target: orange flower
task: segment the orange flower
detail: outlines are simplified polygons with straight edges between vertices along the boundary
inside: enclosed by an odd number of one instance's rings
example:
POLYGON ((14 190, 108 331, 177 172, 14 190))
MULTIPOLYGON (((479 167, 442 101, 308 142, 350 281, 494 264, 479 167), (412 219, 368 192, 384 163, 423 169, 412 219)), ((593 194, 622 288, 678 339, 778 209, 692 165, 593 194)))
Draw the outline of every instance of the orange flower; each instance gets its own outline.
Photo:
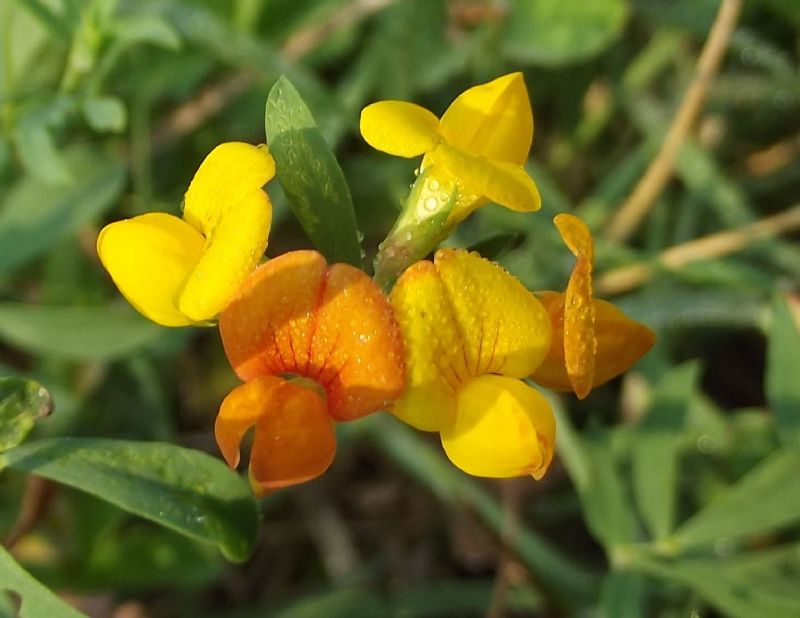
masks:
POLYGON ((254 481, 267 490, 303 482, 322 474, 332 462, 336 448, 333 421, 349 421, 384 408, 403 391, 404 382, 404 354, 400 332, 387 299, 369 277, 356 268, 343 264, 328 265, 319 253, 312 251, 295 251, 266 262, 248 278, 220 316, 220 330, 227 357, 237 374, 245 383, 234 389, 223 401, 215 427, 216 438, 225 459, 232 468, 239 464, 241 439, 251 427, 256 427, 249 468, 254 481))
POLYGON ((585 398, 594 387, 601 385, 627 370, 652 347, 655 341, 655 334, 646 326, 629 318, 613 304, 592 298, 593 242, 589 228, 577 217, 567 214, 558 214, 554 221, 565 243, 577 259, 565 293, 551 292, 537 292, 538 296, 551 318, 552 336, 550 349, 545 360, 531 377, 537 384, 556 390, 573 390, 580 399, 585 398))

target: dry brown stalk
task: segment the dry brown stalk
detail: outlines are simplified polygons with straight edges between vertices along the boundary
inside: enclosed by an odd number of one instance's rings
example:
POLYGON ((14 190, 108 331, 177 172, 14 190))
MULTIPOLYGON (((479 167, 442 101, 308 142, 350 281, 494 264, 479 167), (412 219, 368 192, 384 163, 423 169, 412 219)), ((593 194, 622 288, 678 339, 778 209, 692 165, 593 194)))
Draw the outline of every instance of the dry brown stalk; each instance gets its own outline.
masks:
POLYGON ((702 50, 694 76, 686 91, 676 114, 669 128, 659 151, 630 195, 614 214, 605 231, 609 238, 622 242, 635 231, 672 175, 679 150, 701 110, 711 81, 718 70, 737 22, 742 4, 741 0, 722 0, 707 40, 702 50))
MULTIPOLYGON (((208 86, 192 99, 175 108, 159 125, 152 135, 152 148, 156 151, 179 138, 195 130, 221 111, 232 100, 240 96, 256 83, 258 76, 252 69, 245 69, 208 86)), ((393 4, 397 0, 355 0, 346 4, 324 21, 299 30, 287 39, 281 49, 282 56, 291 62, 298 61, 322 43, 332 31, 355 24, 369 16, 393 4)))
POLYGON ((759 240, 800 229, 800 203, 780 213, 741 227, 711 234, 670 248, 660 253, 653 262, 632 264, 609 271, 597 279, 595 289, 599 295, 613 295, 628 291, 648 281, 659 266, 667 269, 676 270, 692 262, 722 257, 744 249, 759 240))

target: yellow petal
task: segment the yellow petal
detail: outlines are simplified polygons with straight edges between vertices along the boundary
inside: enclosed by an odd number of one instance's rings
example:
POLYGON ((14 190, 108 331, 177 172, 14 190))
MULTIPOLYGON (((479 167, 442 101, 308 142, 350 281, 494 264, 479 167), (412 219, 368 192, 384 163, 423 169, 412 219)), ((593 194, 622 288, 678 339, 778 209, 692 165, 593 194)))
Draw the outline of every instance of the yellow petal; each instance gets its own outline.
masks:
POLYGON ((461 220, 472 210, 483 203, 478 198, 484 198, 515 211, 530 212, 538 210, 541 206, 541 199, 537 188, 533 180, 521 166, 509 163, 472 156, 457 148, 443 144, 426 157, 433 166, 441 168, 457 180, 462 196, 450 216, 461 220))
POLYGON ((264 252, 271 223, 271 203, 262 188, 275 173, 274 161, 265 148, 237 142, 220 144, 204 160, 191 183, 185 199, 184 218, 207 238, 204 254, 188 281, 179 301, 179 309, 196 321, 211 319, 221 311, 239 286, 258 263, 264 252))
POLYGON ((540 364, 550 345, 550 320, 539 301, 513 277, 495 264, 462 250, 442 250, 436 253, 435 264, 425 261, 415 264, 402 275, 392 291, 391 300, 406 343, 406 391, 395 404, 393 412, 402 420, 418 428, 431 431, 440 430, 452 421, 456 392, 473 378, 485 373, 497 373, 517 377, 527 376, 540 364))
POLYGON ((442 443, 448 456, 457 467, 472 475, 495 478, 502 478, 531 475, 538 480, 543 477, 552 459, 555 442, 555 420, 547 400, 537 391, 518 380, 497 375, 484 375, 469 382, 459 393, 455 422, 441 432, 442 443))
POLYGON ((227 142, 219 145, 212 150, 200 165, 185 195, 183 214, 185 220, 207 238, 221 219, 230 210, 237 208, 242 202, 252 200, 252 194, 261 190, 275 174, 275 163, 265 145, 257 146, 239 142, 227 142))
POLYGON ((454 100, 441 119, 441 133, 447 142, 473 155, 520 165, 527 160, 533 137, 533 116, 529 98, 522 74, 518 72, 503 76, 485 84, 470 88, 454 100))
POLYGON ((427 431, 437 431, 452 421, 455 410, 455 394, 462 382, 468 378, 461 336, 437 271, 433 263, 422 260, 406 270, 394 286, 390 299, 405 342, 406 364, 406 390, 391 408, 392 413, 405 422, 419 429, 427 431))
POLYGON ((593 241, 588 227, 578 218, 568 214, 558 214, 554 220, 565 243, 577 258, 566 290, 563 320, 565 364, 574 391, 580 400, 585 398, 591 390, 594 378, 597 343, 595 336, 595 309, 592 298, 593 241))
POLYGON ((434 261, 448 298, 448 303, 462 336, 462 345, 469 375, 474 377, 487 373, 495 373, 517 378, 528 377, 541 363, 550 347, 551 327, 549 316, 537 298, 515 278, 495 263, 463 250, 445 249, 437 251, 434 261))
POLYGON ((415 157, 431 150, 442 140, 439 134, 439 120, 434 114, 420 106, 406 102, 389 100, 371 104, 362 110, 360 122, 361 135, 373 148, 396 156, 407 157, 415 157))
POLYGON ((201 257, 205 240, 193 227, 176 217, 162 213, 150 213, 138 217, 113 223, 107 226, 101 231, 97 241, 98 255, 122 294, 137 310, 152 321, 167 326, 182 326, 192 324, 192 320, 181 312, 177 305, 179 295, 187 279, 201 257))
POLYGON ((211 319, 222 311, 242 283, 258 264, 264 253, 271 224, 272 207, 266 193, 259 189, 246 196, 219 219, 214 228, 209 231, 203 255, 188 280, 179 301, 180 310, 196 321, 211 319))

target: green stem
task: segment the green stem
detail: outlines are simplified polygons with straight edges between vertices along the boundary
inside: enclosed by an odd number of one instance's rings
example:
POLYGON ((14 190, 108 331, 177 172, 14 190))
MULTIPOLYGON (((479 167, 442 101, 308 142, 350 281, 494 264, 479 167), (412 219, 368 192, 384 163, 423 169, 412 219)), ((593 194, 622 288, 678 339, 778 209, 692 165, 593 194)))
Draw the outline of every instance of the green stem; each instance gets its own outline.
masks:
POLYGON ((451 228, 448 224, 448 218, 458 198, 458 191, 454 185, 441 182, 427 171, 419 175, 412 187, 401 213, 387 237, 380 245, 374 262, 375 280, 384 290, 388 291, 396 279, 408 266, 422 259, 432 251, 447 237, 451 228))

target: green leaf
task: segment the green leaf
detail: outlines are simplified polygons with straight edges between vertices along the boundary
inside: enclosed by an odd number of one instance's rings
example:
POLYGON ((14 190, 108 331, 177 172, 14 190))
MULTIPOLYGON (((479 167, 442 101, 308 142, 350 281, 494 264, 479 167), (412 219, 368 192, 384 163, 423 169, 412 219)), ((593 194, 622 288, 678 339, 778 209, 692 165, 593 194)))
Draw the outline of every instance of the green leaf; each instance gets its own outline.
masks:
POLYGON ((553 407, 556 418, 558 430, 557 440, 560 457, 573 483, 580 499, 586 524, 593 535, 607 547, 632 542, 635 536, 635 521, 632 508, 628 501, 620 472, 614 458, 611 432, 597 427, 592 427, 582 435, 578 433, 562 406, 555 401, 553 407))
POLYGON ((54 185, 64 185, 73 182, 75 178, 71 172, 62 154, 58 149, 48 127, 42 118, 37 115, 31 115, 21 121, 14 133, 14 139, 19 157, 25 168, 30 174, 43 182, 54 185))
POLYGON ((797 479, 800 468, 800 452, 793 450, 779 450, 763 461, 743 478, 720 495, 705 508, 688 520, 677 530, 672 539, 683 547, 709 545, 721 540, 729 540, 779 529, 800 520, 800 484, 797 479))
POLYGON ((83 105, 83 113, 89 125, 96 131, 104 133, 119 133, 123 132, 127 124, 127 111, 122 101, 116 97, 99 97, 88 99, 83 105))
POLYGON ((0 303, 0 338, 27 351, 70 360, 104 360, 122 356, 153 341, 165 333, 165 329, 147 320, 126 305, 114 305, 87 307, 57 307, 39 306, 16 303, 0 303))
POLYGON ((703 558, 689 558, 663 562, 646 559, 639 563, 643 571, 662 579, 674 581, 690 588, 698 595, 725 615, 735 618, 748 618, 765 616, 800 617, 800 582, 797 577, 800 570, 800 555, 797 544, 768 550, 727 557, 723 559, 703 558))
POLYGON ((149 43, 170 50, 178 50, 181 45, 181 38, 175 29, 161 16, 144 12, 115 18, 111 24, 110 31, 116 41, 127 46, 142 43, 149 43))
POLYGON ((20 618, 86 618, 86 616, 68 605, 35 579, 17 563, 9 553, 0 544, 0 593, 6 590, 13 592, 21 597, 20 618))
POLYGON ((627 3, 623 0, 538 0, 512 0, 505 28, 504 52, 515 61, 554 66, 585 60, 599 53, 614 41, 621 32, 628 15, 627 3))
POLYGON ((636 501, 643 519, 653 537, 659 539, 666 537, 673 529, 675 520, 678 476, 678 465, 680 450, 685 442, 683 434, 688 407, 696 389, 699 367, 696 363, 685 363, 666 374, 655 387, 648 410, 632 437, 633 490, 636 501))
POLYGON ((586 523, 593 535, 608 548, 620 544, 626 544, 634 541, 636 534, 636 524, 633 512, 619 468, 615 460, 611 442, 611 432, 593 426, 583 437, 583 448, 589 463, 589 478, 579 495, 583 506, 586 523))
POLYGON ((212 547, 198 544, 169 530, 141 522, 141 525, 133 525, 128 517, 124 516, 112 530, 104 529, 100 535, 94 530, 95 541, 84 561, 69 573, 65 574, 67 583, 85 588, 111 588, 119 590, 142 590, 162 588, 167 580, 171 589, 191 588, 208 583, 221 575, 224 563, 212 547))
POLYGON ((16 446, 22 442, 33 427, 36 420, 48 415, 52 409, 52 401, 49 392, 37 382, 30 380, 19 378, 0 377, 0 453, 16 446))
POLYGON ((72 33, 69 25, 65 19, 54 11, 48 4, 39 0, 16 0, 17 4, 26 8, 32 16, 52 34, 62 41, 69 41, 72 33))
POLYGON ((270 90, 266 106, 265 125, 270 151, 276 162, 277 178, 287 197, 292 210, 313 243, 330 262, 344 262, 361 267, 361 250, 355 216, 349 188, 333 153, 326 143, 308 109, 296 89, 285 77, 281 77, 270 90))
POLYGON ((766 379, 766 392, 771 411, 775 415, 777 432, 782 442, 788 447, 797 448, 800 444, 800 332, 786 300, 777 296, 773 302, 772 317, 769 332, 766 379))
POLYGON ((0 262, 0 275, 9 273, 48 249, 59 239, 69 234, 113 205, 123 189, 125 180, 125 167, 120 161, 100 153, 77 148, 66 153, 66 159, 70 174, 75 180, 68 185, 54 186, 31 176, 26 177, 16 184, 6 196, 0 212, 0 243, 3 258, 0 262))
POLYGON ((258 527, 256 504, 247 482, 220 461, 204 453, 169 444, 99 439, 58 438, 31 442, 3 454, 6 467, 40 476, 82 490, 126 510, 197 540, 216 544, 229 559, 242 560, 247 557, 254 543, 258 527))
POLYGON ((608 618, 645 618, 645 595, 646 589, 644 577, 638 573, 612 570, 604 580, 601 592, 600 603, 603 611, 602 615, 608 618))

